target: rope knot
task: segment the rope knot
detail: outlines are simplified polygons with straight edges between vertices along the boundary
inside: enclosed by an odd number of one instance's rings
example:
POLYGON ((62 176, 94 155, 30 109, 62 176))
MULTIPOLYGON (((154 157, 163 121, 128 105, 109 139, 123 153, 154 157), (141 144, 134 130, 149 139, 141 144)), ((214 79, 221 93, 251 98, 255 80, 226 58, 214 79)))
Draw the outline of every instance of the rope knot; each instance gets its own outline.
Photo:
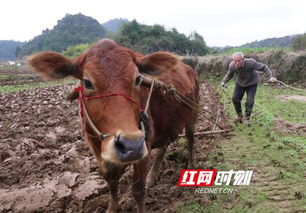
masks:
POLYGON ((167 88, 167 90, 166 90, 168 95, 172 95, 172 96, 176 94, 176 90, 174 86, 175 85, 169 84, 167 88))
POLYGON ((176 94, 176 90, 174 86, 175 85, 169 84, 163 84, 159 86, 161 87, 160 88, 164 91, 164 93, 168 95, 175 96, 176 94))

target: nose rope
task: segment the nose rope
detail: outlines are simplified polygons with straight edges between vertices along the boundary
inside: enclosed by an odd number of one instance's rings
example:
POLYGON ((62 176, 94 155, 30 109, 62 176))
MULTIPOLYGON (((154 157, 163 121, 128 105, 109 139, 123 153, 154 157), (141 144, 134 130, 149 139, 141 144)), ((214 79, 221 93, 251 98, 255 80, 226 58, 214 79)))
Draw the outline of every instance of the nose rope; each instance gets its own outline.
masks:
POLYGON ((152 84, 151 84, 149 93, 145 107, 145 110, 144 111, 140 113, 140 123, 141 129, 145 135, 146 132, 146 126, 148 123, 149 117, 147 112, 149 107, 152 94, 152 92, 154 88, 154 85, 155 81, 154 79, 152 84))
POLYGON ((139 104, 131 98, 128 96, 122 93, 118 92, 119 93, 114 93, 103 95, 93 96, 89 97, 85 97, 84 99, 89 101, 89 100, 102 98, 105 97, 117 96, 121 96, 125 98, 136 105, 139 111, 140 112, 144 111, 143 110, 140 105, 141 104, 139 104))
POLYGON ((74 91, 79 93, 79 97, 78 99, 80 111, 80 116, 84 122, 84 116, 85 116, 90 126, 99 138, 101 140, 105 139, 105 138, 114 135, 101 132, 95 125, 91 119, 88 112, 84 102, 84 100, 88 101, 93 99, 97 99, 106 97, 117 96, 121 96, 125 98, 134 104, 135 104, 141 116, 140 117, 140 123, 141 129, 145 135, 145 126, 143 116, 144 114, 147 118, 147 112, 150 101, 153 88, 153 86, 151 86, 151 87, 148 99, 145 108, 145 112, 141 107, 139 103, 138 103, 130 97, 120 92, 107 94, 105 95, 101 95, 88 97, 84 97, 84 86, 80 86, 76 88, 75 87, 74 91))
POLYGON ((74 89, 75 92, 79 92, 79 98, 78 100, 80 108, 80 114, 81 118, 85 123, 84 119, 84 115, 85 116, 89 124, 92 129, 96 134, 101 141, 107 137, 112 136, 112 134, 107 134, 100 131, 97 128, 94 124, 89 115, 86 107, 84 101, 84 90, 83 86, 80 86, 74 89))

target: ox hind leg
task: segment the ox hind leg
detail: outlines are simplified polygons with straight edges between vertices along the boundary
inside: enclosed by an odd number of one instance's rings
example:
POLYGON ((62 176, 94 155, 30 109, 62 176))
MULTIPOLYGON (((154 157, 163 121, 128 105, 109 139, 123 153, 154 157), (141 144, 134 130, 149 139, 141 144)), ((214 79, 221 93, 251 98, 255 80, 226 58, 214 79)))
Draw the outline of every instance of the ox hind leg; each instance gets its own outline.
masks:
POLYGON ((185 132, 187 140, 188 146, 188 154, 189 154, 187 163, 186 168, 189 169, 193 167, 193 149, 195 140, 194 139, 194 131, 195 119, 194 119, 185 126, 185 132))
POLYGON ((169 143, 165 143, 167 144, 165 145, 158 150, 157 155, 152 165, 146 181, 146 188, 150 188, 155 185, 156 182, 158 178, 159 170, 160 167, 163 160, 165 154, 167 150, 169 143))

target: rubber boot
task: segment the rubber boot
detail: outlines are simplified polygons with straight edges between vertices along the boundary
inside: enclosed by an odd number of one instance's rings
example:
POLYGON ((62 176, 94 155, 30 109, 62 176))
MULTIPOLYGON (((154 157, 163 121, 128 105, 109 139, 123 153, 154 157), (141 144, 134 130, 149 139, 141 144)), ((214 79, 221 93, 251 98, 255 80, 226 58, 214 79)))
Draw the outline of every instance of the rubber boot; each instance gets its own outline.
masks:
POLYGON ((238 114, 237 117, 234 122, 237 123, 243 123, 243 115, 242 114, 238 114))
POLYGON ((252 116, 248 115, 245 115, 243 119, 243 122, 246 124, 250 125, 250 117, 252 116))

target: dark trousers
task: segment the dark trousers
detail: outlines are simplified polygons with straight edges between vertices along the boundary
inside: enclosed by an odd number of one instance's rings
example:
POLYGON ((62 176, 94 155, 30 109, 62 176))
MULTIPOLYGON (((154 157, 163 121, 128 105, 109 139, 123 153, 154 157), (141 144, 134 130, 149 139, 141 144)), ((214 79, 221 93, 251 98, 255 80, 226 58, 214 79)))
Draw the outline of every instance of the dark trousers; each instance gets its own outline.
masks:
POLYGON ((246 87, 242 87, 238 84, 236 82, 236 84, 232 98, 232 101, 233 103, 237 114, 242 114, 241 103, 241 101, 243 97, 245 92, 247 93, 247 100, 245 104, 245 116, 249 117, 251 115, 253 106, 254 105, 254 101, 257 88, 257 84, 246 87))

